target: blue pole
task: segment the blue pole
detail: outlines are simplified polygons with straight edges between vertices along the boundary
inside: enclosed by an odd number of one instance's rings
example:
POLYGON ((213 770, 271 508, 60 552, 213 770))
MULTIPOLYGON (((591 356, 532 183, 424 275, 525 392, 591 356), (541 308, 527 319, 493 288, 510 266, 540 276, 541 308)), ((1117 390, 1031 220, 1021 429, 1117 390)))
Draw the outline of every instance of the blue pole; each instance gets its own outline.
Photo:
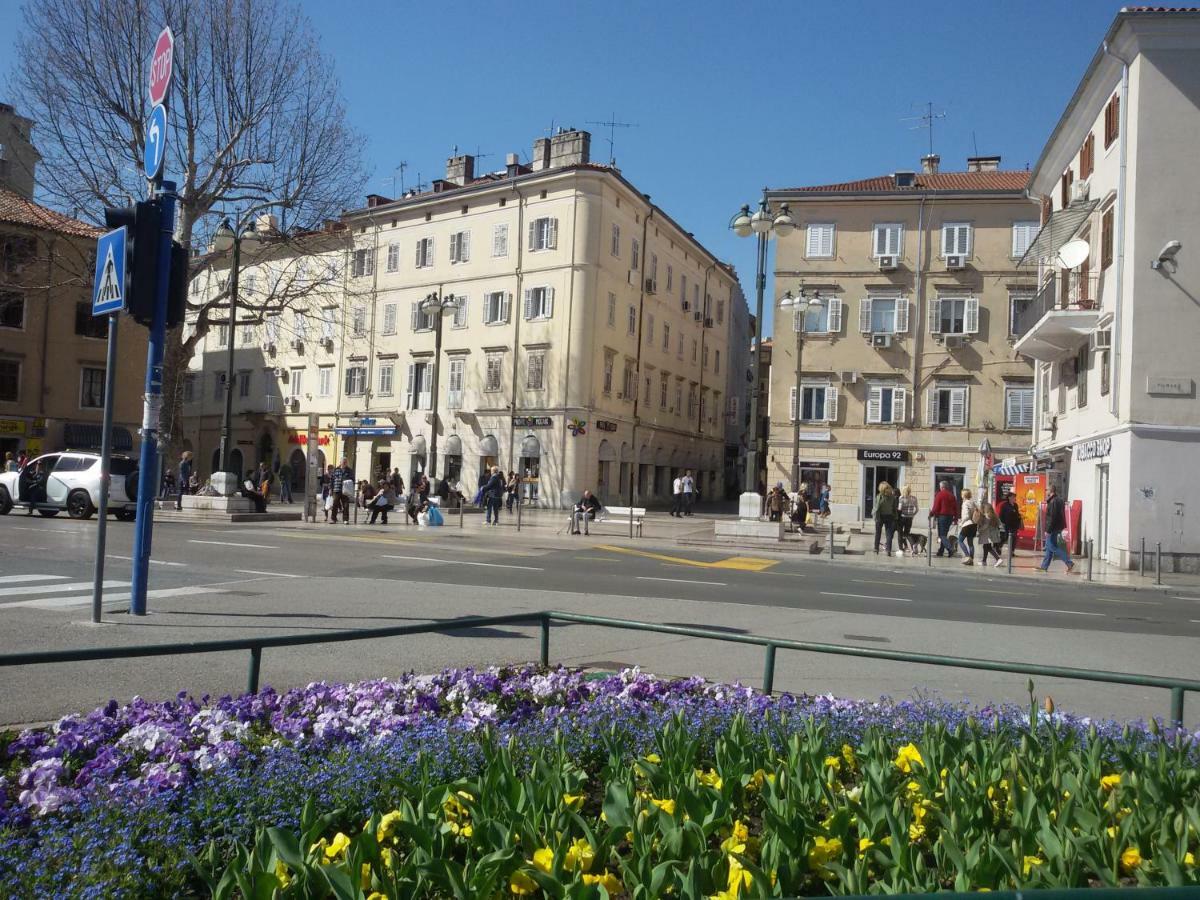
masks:
POLYGON ((140 457, 130 613, 137 616, 145 616, 153 523, 153 505, 159 489, 154 477, 158 469, 158 449, 157 444, 162 400, 163 364, 171 255, 175 218, 176 187, 174 182, 163 182, 157 196, 161 203, 161 228, 157 253, 155 311, 149 335, 140 457))

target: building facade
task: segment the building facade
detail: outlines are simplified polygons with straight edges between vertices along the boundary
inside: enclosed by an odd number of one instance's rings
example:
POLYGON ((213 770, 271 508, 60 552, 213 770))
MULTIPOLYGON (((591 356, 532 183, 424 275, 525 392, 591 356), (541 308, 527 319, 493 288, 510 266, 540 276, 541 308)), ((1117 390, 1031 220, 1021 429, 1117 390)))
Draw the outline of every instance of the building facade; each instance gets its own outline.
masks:
POLYGON ((1019 321, 1018 351, 1034 361, 1037 381, 1034 460, 1080 509, 1081 540, 1092 539, 1096 555, 1126 568, 1135 565, 1144 539, 1151 553, 1161 544, 1166 567, 1200 571, 1200 528, 1192 521, 1200 510, 1200 487, 1190 475, 1200 456, 1200 401, 1197 397, 1197 337, 1200 333, 1200 269, 1193 260, 1200 245, 1200 194, 1180 188, 1168 174, 1190 166, 1200 139, 1200 12, 1127 9, 1117 15, 1047 143, 1030 179, 1030 194, 1041 201, 1044 225, 1026 259, 1039 278, 1040 290, 1019 321))
MULTIPOLYGON (((668 502, 673 473, 692 468, 706 497, 723 496, 729 403, 733 306, 744 302, 734 274, 612 167, 590 163, 588 133, 568 130, 535 142, 529 166, 510 153, 506 170, 476 176, 472 156, 454 156, 431 189, 394 199, 371 195, 366 206, 343 216, 348 246, 299 263, 338 274, 306 303, 287 304, 277 330, 288 337, 272 362, 248 357, 238 370, 271 369, 268 396, 280 398, 280 410, 238 416, 237 444, 270 461, 285 461, 304 434, 310 413, 319 415, 326 459, 349 457, 360 479, 397 467, 407 480, 428 472, 462 482, 470 494, 487 465, 521 473, 526 501, 551 508, 571 504, 588 488, 609 504, 668 502), (431 296, 449 303, 440 320, 422 305, 431 296)), ((194 362, 197 378, 217 396, 221 353, 219 328, 207 336, 194 362)), ((264 333, 245 337, 250 356, 271 342, 264 333)), ((199 458, 206 459, 213 429, 207 424, 199 458)), ((276 276, 264 271, 257 282, 266 285, 276 276)))
POLYGON ((1029 362, 1014 352, 1013 314, 1036 288, 1036 279, 1016 266, 1037 229, 1037 208, 1024 194, 1028 173, 999 171, 999 157, 972 157, 965 172, 941 172, 938 156, 924 157, 921 169, 848 183, 767 191, 771 205, 788 204, 797 228, 777 241, 774 274, 776 310, 772 359, 770 433, 766 464, 768 485, 793 481, 830 483, 836 516, 869 519, 879 482, 910 487, 927 508, 938 480, 974 487, 980 479, 981 446, 986 440, 996 461, 1027 451, 1030 441, 1034 375, 1029 362), (821 298, 821 305, 799 316, 778 308, 781 296, 800 292, 821 298))
POLYGON ((36 166, 41 158, 32 141, 33 121, 17 113, 13 106, 0 102, 0 189, 8 190, 27 200, 33 199, 36 166))

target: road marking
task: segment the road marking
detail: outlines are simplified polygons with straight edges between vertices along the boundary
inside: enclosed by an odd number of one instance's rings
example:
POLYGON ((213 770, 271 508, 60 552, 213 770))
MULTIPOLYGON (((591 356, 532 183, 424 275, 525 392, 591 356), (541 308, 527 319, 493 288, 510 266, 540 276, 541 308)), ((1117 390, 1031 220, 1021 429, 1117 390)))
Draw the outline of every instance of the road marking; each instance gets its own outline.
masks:
MULTIPOLYGON (((0 600, 10 596, 49 593, 63 593, 93 588, 93 582, 87 582, 75 582, 68 584, 41 585, 6 588, 0 589, 0 600)), ((123 581, 104 581, 103 588, 128 587, 131 582, 123 581)))
POLYGON ((853 593, 833 592, 819 592, 823 596, 831 596, 846 597, 862 599, 888 600, 902 602, 913 602, 912 598, 903 598, 886 596, 866 595, 853 593))
POLYGON ((485 567, 534 571, 545 571, 540 567, 477 562, 413 556, 389 555, 384 554, 383 558, 400 560, 434 562, 450 565, 460 565, 476 567, 485 567))
POLYGON ((1088 616, 1099 617, 1105 617, 1106 614, 1093 612, 1061 610, 1038 608, 1029 608, 1016 606, 994 605, 989 605, 989 608, 993 608, 1020 611, 1038 612, 1055 614, 1088 616))
POLYGON ((596 545, 595 549, 637 556, 690 567, 713 569, 727 569, 743 571, 761 572, 779 564, 778 560, 736 556, 714 561, 704 561, 666 555, 612 545, 596 545))
MULTIPOLYGON (((45 609, 63 608, 88 605, 92 602, 92 596, 88 594, 69 597, 41 598, 10 604, 0 608, 23 607, 45 609)), ((222 593, 218 591, 204 588, 181 587, 175 588, 151 590, 147 592, 147 599, 163 599, 179 596, 194 596, 200 594, 222 593)), ((128 601, 128 597, 123 594, 104 595, 103 601, 109 603, 120 601, 128 601)))
POLYGON ((1128 599, 1109 598, 1096 597, 1092 599, 1102 602, 1143 605, 1162 605, 1161 602, 1155 601, 1132 600, 1128 599))
MULTIPOLYGON (((151 559, 149 564, 156 565, 179 567, 186 567, 187 564, 182 563, 151 559)), ((111 554, 106 554, 107 558, 133 562, 133 558, 128 556, 115 555, 111 554)))
POLYGON ((576 556, 575 558, 579 560, 614 562, 618 562, 620 561, 617 557, 594 556, 576 556))
POLYGON ((307 576, 291 573, 283 573, 253 570, 233 570, 237 573, 275 577, 290 578, 302 578, 307 576))
POLYGON ((22 583, 38 581, 59 580, 66 580, 68 576, 55 575, 29 574, 0 577, 0 584, 13 583, 22 583))
POLYGON ((646 580, 697 585, 722 586, 727 586, 726 583, 709 581, 705 581, 678 579, 645 576, 638 576, 638 580, 646 580))
POLYGON ((967 592, 987 593, 1018 596, 1026 596, 1028 592, 1011 591, 988 589, 977 589, 967 588, 967 592))
POLYGON ((894 586, 899 586, 912 587, 916 585, 909 583, 904 583, 882 580, 850 579, 855 583, 880 584, 894 586))
POLYGON ((221 541, 211 541, 190 539, 188 543, 199 544, 214 545, 263 549, 280 549, 274 546, 235 542, 221 541))

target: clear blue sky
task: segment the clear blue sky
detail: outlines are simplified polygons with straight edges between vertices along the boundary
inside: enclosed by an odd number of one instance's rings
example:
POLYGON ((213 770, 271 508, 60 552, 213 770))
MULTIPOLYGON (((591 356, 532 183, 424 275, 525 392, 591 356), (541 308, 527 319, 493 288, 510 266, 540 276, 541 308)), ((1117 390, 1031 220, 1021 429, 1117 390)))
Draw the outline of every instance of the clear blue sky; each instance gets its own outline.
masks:
MULTIPOLYGON (((364 134, 371 179, 362 192, 391 193, 394 167, 406 160, 406 182, 440 176, 450 150, 491 153, 479 163, 483 169, 502 168, 506 152, 529 153, 533 140, 557 124, 591 129, 594 159, 608 158, 607 129, 587 123, 615 118, 638 127, 617 129, 615 155, 624 174, 717 254, 736 265, 748 296, 753 294, 754 247, 727 230, 728 218, 766 185, 774 187, 851 179, 918 167, 929 136, 905 117, 920 116, 927 101, 946 116, 935 123, 934 144, 945 170, 961 170, 971 154, 1002 154, 1005 169, 1031 166, 1120 4, 1098 0, 1007 0, 1003 3, 842 0, 838 2, 644 2, 398 3, 393 0, 305 0, 304 5, 338 69, 352 120, 364 134)), ((18 0, 0 0, 0 24, 17 20, 18 0)), ((11 40, 0 39, 0 71, 6 74, 13 62, 11 40)))

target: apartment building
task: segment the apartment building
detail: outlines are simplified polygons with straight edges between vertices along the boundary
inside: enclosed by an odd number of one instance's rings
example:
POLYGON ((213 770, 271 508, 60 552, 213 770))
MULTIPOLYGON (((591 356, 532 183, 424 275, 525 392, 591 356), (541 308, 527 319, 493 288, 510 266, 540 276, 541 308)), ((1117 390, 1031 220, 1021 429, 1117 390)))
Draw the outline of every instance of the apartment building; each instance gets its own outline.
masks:
POLYGON ((964 172, 941 172, 939 156, 923 158, 922 168, 853 182, 767 191, 767 200, 775 209, 786 202, 798 228, 777 241, 774 278, 776 307, 771 376, 771 403, 766 482, 791 484, 795 467, 800 481, 830 483, 835 512, 843 518, 870 518, 878 483, 912 487, 921 504, 929 503, 938 480, 975 487, 985 440, 997 461, 1027 451, 1032 421, 1033 375, 1031 365, 1014 351, 1014 315, 1036 288, 1035 276, 1016 267, 1038 228, 1036 207, 1024 194, 1028 173, 999 170, 1000 157, 971 157, 964 172), (799 316, 777 307, 782 295, 801 292, 822 302, 799 316))
POLYGON ((41 158, 32 141, 33 121, 17 113, 14 107, 6 103, 0 103, 0 189, 8 190, 27 200, 33 199, 36 166, 41 158))
POLYGON ((1035 363, 1037 395, 1033 459, 1080 509, 1079 540, 1092 539, 1096 555, 1125 567, 1134 567, 1144 539, 1151 553, 1161 544, 1167 569, 1200 571, 1200 529, 1188 520, 1200 511, 1200 486, 1192 474, 1200 457, 1200 403, 1196 396, 1197 338, 1200 333, 1200 267, 1193 261, 1200 246, 1200 194, 1180 186, 1174 174, 1193 167, 1200 133, 1200 12, 1124 8, 1117 14, 1031 173, 1029 193, 1042 202, 1044 226, 1027 253, 1027 266, 1040 276, 1039 291, 1017 321, 1017 350, 1035 363))
MULTIPOLYGON (((283 396, 283 409, 240 416, 238 445, 254 449, 255 458, 276 462, 295 454, 311 413, 319 414, 325 458, 349 457, 360 478, 397 467, 408 481, 431 470, 473 488, 485 466, 520 472, 527 501, 550 507, 572 504, 586 487, 610 503, 668 501, 674 472, 694 469, 705 496, 722 496, 731 384, 743 385, 729 375, 733 306, 745 304, 734 273, 611 166, 591 164, 588 132, 565 130, 535 142, 529 165, 510 153, 504 170, 476 175, 473 156, 454 156, 432 188, 393 199, 376 195, 341 219, 350 243, 330 288, 305 304, 286 304, 283 327, 305 328, 303 356, 288 348, 270 368, 276 380, 287 369, 287 391, 270 385, 269 396, 283 396), (431 296, 447 303, 440 322, 423 304, 431 296), (314 314, 322 331, 316 351, 310 349, 314 314)), ((199 358, 201 371, 213 370, 211 341, 222 339, 210 332, 199 358)), ((239 370, 268 369, 266 360, 249 359, 239 370)), ((266 336, 245 338, 252 355, 266 336)))

